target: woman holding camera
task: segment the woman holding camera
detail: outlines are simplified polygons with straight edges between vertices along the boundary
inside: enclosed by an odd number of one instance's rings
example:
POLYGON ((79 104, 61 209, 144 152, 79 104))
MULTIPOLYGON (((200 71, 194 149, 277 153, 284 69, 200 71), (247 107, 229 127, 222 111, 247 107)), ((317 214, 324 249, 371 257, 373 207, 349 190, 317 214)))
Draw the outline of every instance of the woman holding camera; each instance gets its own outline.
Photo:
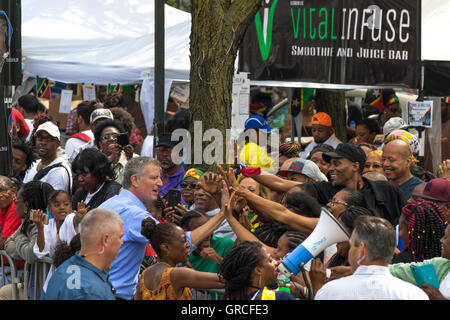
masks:
POLYGON ((129 138, 121 122, 114 120, 107 119, 97 124, 94 133, 95 143, 99 150, 105 154, 112 166, 113 171, 116 178, 115 181, 121 184, 123 179, 123 171, 126 164, 130 158, 137 156, 134 152, 133 146, 129 143, 129 138))

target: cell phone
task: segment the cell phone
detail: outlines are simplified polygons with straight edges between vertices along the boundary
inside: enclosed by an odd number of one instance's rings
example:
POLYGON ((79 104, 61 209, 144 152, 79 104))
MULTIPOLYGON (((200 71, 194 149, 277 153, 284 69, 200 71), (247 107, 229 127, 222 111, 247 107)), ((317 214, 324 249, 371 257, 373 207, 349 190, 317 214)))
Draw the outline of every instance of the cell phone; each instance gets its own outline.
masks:
POLYGON ((421 287, 423 283, 426 283, 438 289, 440 287, 438 279, 433 264, 423 264, 425 265, 417 266, 410 266, 410 268, 414 277, 419 288, 421 287))
POLYGON ((179 189, 178 189, 173 188, 169 190, 167 196, 168 202, 168 206, 171 207, 176 207, 180 202, 181 204, 181 193, 179 189))
POLYGON ((129 137, 127 133, 122 133, 118 135, 117 139, 117 143, 123 147, 124 147, 129 144, 129 137))
MULTIPOLYGON (((44 224, 47 225, 48 225, 49 221, 49 216, 46 214, 44 214, 44 224)), ((30 214, 30 219, 34 220, 35 213, 36 213, 35 211, 31 211, 30 214)))

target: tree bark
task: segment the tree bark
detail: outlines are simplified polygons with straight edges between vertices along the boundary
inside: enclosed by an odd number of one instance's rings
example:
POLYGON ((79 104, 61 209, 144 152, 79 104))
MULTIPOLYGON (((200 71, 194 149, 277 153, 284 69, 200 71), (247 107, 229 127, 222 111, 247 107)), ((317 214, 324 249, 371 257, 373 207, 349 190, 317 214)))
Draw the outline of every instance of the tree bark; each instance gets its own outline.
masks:
MULTIPOLYGON (((226 161, 226 130, 231 127, 232 85, 235 61, 238 49, 247 28, 261 5, 261 0, 240 0, 236 1, 222 0, 193 0, 191 10, 192 22, 190 51, 191 55, 190 84, 190 127, 192 151, 194 151, 194 144, 200 141, 194 141, 194 121, 201 121, 203 131, 213 128, 220 130, 223 136, 222 142, 223 146, 223 161, 226 161)), ((215 165, 207 165, 203 159, 201 165, 194 163, 194 157, 192 153, 190 167, 195 167, 215 171, 215 165)), ((207 141, 203 143, 202 151, 211 142, 207 141)))
POLYGON ((316 110, 319 112, 324 112, 330 115, 333 125, 335 132, 336 137, 343 142, 347 142, 346 120, 345 103, 345 91, 335 91, 323 89, 316 89, 316 110))

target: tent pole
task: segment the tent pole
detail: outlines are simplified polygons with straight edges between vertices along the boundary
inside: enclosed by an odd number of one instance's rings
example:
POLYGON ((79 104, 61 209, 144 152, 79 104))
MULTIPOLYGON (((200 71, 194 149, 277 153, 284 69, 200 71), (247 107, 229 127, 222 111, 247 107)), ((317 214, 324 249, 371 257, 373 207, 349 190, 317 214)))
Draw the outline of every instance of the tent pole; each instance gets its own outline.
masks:
POLYGON ((159 136, 159 133, 164 132, 164 112, 165 108, 164 101, 164 79, 165 75, 164 71, 165 49, 164 44, 165 32, 164 28, 165 24, 164 20, 165 12, 165 2, 161 0, 155 0, 155 49, 154 56, 155 54, 154 78, 155 84, 154 88, 155 92, 154 96, 155 100, 155 136, 159 136))

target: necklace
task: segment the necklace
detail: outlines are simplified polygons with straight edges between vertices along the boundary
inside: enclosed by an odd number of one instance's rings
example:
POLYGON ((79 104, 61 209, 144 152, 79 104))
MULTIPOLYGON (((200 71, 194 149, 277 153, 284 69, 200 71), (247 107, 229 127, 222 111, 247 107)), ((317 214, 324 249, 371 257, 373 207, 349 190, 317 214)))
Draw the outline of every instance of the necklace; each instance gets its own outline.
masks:
POLYGON ((168 263, 163 261, 159 261, 157 262, 163 265, 165 265, 170 268, 171 267, 173 266, 168 263))

